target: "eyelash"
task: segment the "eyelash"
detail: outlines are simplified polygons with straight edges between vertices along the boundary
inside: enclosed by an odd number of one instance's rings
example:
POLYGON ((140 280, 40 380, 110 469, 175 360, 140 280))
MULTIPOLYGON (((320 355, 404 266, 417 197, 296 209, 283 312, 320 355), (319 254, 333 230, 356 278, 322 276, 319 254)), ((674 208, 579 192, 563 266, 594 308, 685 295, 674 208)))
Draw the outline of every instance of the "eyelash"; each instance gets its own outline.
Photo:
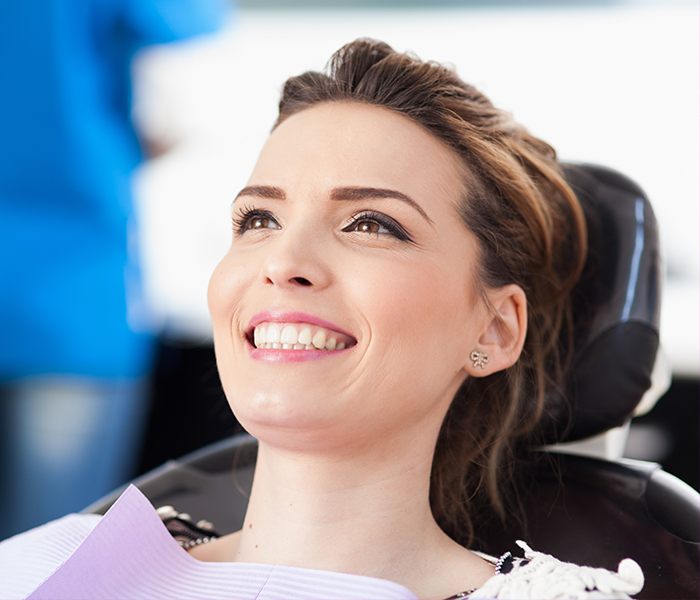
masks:
POLYGON ((257 209, 247 206, 243 206, 238 215, 234 215, 232 219, 233 228, 236 235, 241 235, 247 231, 246 227, 253 218, 267 218, 276 221, 271 212, 267 210, 257 209))
MULTIPOLYGON (((352 222, 342 230, 347 231, 354 226, 363 221, 370 221, 375 222, 389 231, 391 235, 401 241, 413 242, 413 240, 405 229, 397 222, 383 214, 372 211, 365 211, 352 217, 352 222)), ((378 236, 383 234, 375 234, 378 236)))
MULTIPOLYGON (((352 217, 352 222, 342 230, 349 233, 351 228, 364 221, 370 221, 375 222, 389 231, 389 234, 376 234, 378 238, 381 235, 391 235, 401 241, 413 243, 412 239, 406 230, 397 222, 383 214, 372 211, 365 211, 352 217)), ((252 219, 259 218, 266 218, 277 222, 270 210, 258 209, 247 206, 242 206, 240 213, 232 218, 233 227, 236 235, 241 235, 248 231, 247 227, 252 219)))

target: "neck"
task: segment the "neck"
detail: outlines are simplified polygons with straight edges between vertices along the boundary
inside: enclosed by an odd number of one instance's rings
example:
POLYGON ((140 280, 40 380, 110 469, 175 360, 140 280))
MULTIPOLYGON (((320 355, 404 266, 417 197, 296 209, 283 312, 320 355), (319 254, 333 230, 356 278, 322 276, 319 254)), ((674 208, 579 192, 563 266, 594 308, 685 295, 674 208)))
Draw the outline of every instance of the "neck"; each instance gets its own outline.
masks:
POLYGON ((352 573, 398 580, 405 579, 404 571, 423 570, 427 547, 445 543, 445 536, 434 521, 429 504, 429 483, 434 439, 425 447, 420 447, 417 436, 405 436, 406 440, 356 452, 333 456, 295 452, 261 443, 249 505, 232 560, 242 562, 272 563, 352 573))

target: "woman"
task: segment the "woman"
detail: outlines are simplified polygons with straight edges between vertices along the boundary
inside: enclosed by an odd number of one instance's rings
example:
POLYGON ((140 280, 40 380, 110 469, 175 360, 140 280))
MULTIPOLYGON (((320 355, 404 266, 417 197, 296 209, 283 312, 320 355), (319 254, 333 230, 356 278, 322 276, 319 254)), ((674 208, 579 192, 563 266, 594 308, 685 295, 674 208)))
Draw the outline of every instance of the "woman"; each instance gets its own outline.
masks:
MULTIPOLYGON (((335 53, 328 74, 310 72, 286 81, 280 105, 280 115, 247 184, 234 199, 232 247, 212 275, 209 293, 218 368, 229 403, 239 421, 259 440, 259 453, 248 511, 241 531, 194 545, 183 569, 218 568, 177 582, 170 591, 184 597, 198 581, 226 581, 227 594, 258 579, 247 597, 351 598, 390 597, 437 599, 452 597, 626 597, 641 590, 642 574, 634 561, 623 561, 619 574, 569 565, 527 549, 524 560, 496 560, 468 550, 487 514, 504 515, 518 448, 533 435, 544 409, 545 390, 558 384, 567 357, 557 342, 571 321, 569 295, 585 260, 585 222, 575 196, 563 179, 552 148, 528 133, 447 68, 400 54, 381 42, 357 40, 335 53)), ((127 597, 138 597, 150 584, 137 577, 127 597)), ((132 500, 133 488, 113 508, 116 514, 132 500)))

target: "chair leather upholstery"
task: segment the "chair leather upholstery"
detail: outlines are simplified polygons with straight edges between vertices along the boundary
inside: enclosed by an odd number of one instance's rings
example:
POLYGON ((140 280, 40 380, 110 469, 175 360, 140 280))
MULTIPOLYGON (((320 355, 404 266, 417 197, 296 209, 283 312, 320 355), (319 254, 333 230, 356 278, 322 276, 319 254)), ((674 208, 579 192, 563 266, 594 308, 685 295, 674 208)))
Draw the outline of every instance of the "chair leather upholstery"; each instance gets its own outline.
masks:
POLYGON ((575 324, 574 340, 575 352, 565 398, 551 391, 548 398, 550 420, 542 424, 544 440, 548 443, 567 442, 588 437, 624 424, 631 416, 651 382, 651 375, 658 346, 661 267, 657 223, 649 201, 637 184, 620 174, 600 166, 565 164, 564 170, 567 180, 577 195, 586 216, 589 252, 582 276, 572 293, 575 324))

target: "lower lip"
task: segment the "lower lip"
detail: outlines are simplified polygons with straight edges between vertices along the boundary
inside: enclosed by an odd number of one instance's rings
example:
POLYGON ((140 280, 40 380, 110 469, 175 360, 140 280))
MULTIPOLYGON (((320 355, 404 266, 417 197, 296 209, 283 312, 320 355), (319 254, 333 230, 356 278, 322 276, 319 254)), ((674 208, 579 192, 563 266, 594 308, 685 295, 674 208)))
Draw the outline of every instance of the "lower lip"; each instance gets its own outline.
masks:
POLYGON ((317 360, 344 353, 352 347, 341 350, 287 350, 275 349, 257 348, 251 344, 247 339, 246 342, 250 355, 253 359, 262 361, 280 363, 310 361, 317 360))

